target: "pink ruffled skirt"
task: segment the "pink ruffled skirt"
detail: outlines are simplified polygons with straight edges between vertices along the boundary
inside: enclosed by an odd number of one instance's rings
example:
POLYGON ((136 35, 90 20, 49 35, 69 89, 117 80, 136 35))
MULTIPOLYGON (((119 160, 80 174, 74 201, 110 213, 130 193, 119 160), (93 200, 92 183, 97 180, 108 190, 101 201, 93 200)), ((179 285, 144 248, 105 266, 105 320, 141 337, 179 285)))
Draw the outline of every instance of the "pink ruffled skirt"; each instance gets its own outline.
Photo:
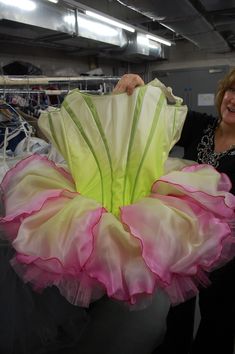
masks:
POLYGON ((87 307, 92 302, 106 295, 110 298, 126 302, 132 305, 147 301, 160 288, 167 293, 172 303, 178 303, 196 294, 200 285, 208 285, 209 281, 206 273, 221 265, 233 257, 235 252, 233 225, 234 217, 235 197, 229 193, 231 185, 227 176, 219 173, 211 166, 192 164, 175 160, 168 160, 168 172, 152 184, 150 194, 130 205, 120 206, 120 213, 118 217, 106 210, 100 203, 77 192, 72 177, 67 171, 42 156, 33 155, 21 161, 5 175, 1 187, 3 191, 5 216, 0 219, 1 225, 16 252, 11 262, 18 274, 33 285, 34 289, 41 290, 49 286, 55 285, 66 299, 73 304, 87 307))

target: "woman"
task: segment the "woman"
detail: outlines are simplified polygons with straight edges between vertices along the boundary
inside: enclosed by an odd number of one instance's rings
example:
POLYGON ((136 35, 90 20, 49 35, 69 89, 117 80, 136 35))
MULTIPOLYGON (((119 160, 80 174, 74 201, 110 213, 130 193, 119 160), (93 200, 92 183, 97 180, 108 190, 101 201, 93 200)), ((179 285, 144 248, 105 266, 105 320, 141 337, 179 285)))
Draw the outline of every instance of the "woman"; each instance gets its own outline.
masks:
MULTIPOLYGON (((213 271, 210 275, 211 284, 209 288, 200 290, 199 303, 201 315, 201 321, 194 342, 193 337, 195 302, 195 298, 175 307, 172 307, 168 315, 167 324, 167 332, 163 344, 153 352, 156 354, 165 353, 175 354, 198 353, 217 353, 232 354, 234 346, 235 320, 235 288, 233 285, 235 274, 235 258, 220 269, 213 271)), ((213 165, 219 171, 227 174, 230 179, 232 184, 231 193, 235 195, 235 70, 233 70, 224 77, 219 84, 216 99, 216 104, 218 111, 218 119, 201 113, 189 111, 185 122, 180 140, 178 144, 184 147, 184 158, 196 161, 200 163, 213 165)), ((131 95, 135 87, 144 85, 143 81, 138 75, 132 74, 128 74, 123 76, 115 88, 114 93, 126 92, 131 95)))

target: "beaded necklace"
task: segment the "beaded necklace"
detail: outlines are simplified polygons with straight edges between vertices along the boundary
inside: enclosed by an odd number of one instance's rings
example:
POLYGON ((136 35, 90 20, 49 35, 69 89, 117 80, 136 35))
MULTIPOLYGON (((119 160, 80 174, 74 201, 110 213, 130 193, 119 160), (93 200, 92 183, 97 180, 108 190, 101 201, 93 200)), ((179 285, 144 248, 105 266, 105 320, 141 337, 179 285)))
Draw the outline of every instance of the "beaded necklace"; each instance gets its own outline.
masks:
POLYGON ((222 158, 227 155, 231 154, 231 152, 235 149, 235 145, 231 145, 228 149, 222 152, 218 152, 218 153, 214 151, 214 147, 215 131, 217 127, 217 121, 216 124, 210 125, 206 128, 199 144, 198 143, 197 152, 198 150, 197 158, 197 162, 211 165, 215 167, 216 169, 219 165, 221 157, 222 158))

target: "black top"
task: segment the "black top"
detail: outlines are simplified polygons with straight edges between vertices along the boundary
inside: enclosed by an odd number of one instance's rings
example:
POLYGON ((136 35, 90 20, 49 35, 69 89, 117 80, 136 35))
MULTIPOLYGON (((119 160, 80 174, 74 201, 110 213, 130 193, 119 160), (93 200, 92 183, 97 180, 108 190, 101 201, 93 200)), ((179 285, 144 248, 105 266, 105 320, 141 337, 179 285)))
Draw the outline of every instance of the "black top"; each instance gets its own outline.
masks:
MULTIPOLYGON (((211 126, 212 135, 217 125, 217 119, 209 115, 202 113, 191 111, 189 111, 187 115, 186 119, 181 136, 180 140, 177 144, 184 147, 184 158, 202 163, 198 157, 198 148, 200 147, 200 143, 203 136, 206 135, 206 141, 208 141, 207 137, 208 133, 207 129, 211 126)), ((235 149, 231 149, 225 155, 220 157, 218 161, 219 165, 215 168, 220 172, 226 173, 230 179, 232 184, 232 188, 230 192, 235 195, 235 149)), ((214 147, 214 143, 213 141, 211 148, 213 153, 214 147)))

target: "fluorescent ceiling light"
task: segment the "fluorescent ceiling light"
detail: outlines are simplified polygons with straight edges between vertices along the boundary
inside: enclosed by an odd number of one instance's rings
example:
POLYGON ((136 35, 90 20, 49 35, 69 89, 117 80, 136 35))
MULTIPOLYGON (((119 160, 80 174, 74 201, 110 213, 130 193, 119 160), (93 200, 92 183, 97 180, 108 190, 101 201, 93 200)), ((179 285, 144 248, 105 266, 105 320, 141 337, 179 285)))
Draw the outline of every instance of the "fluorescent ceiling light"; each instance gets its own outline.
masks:
POLYGON ((133 27, 129 26, 117 21, 101 15, 97 13, 87 10, 85 10, 86 15, 87 15, 91 17, 95 18, 99 20, 107 23, 117 27, 120 28, 121 28, 133 33, 135 32, 135 29, 133 27))
POLYGON ((146 37, 151 40, 164 44, 168 46, 171 46, 172 44, 171 42, 167 40, 157 36, 153 35, 151 35, 147 34, 146 37))
POLYGON ((0 3, 2 3, 6 5, 13 6, 23 10, 30 11, 34 10, 36 8, 36 4, 33 1, 29 0, 0 0, 0 3))
POLYGON ((54 3, 58 3, 59 0, 47 0, 50 2, 54 3))

